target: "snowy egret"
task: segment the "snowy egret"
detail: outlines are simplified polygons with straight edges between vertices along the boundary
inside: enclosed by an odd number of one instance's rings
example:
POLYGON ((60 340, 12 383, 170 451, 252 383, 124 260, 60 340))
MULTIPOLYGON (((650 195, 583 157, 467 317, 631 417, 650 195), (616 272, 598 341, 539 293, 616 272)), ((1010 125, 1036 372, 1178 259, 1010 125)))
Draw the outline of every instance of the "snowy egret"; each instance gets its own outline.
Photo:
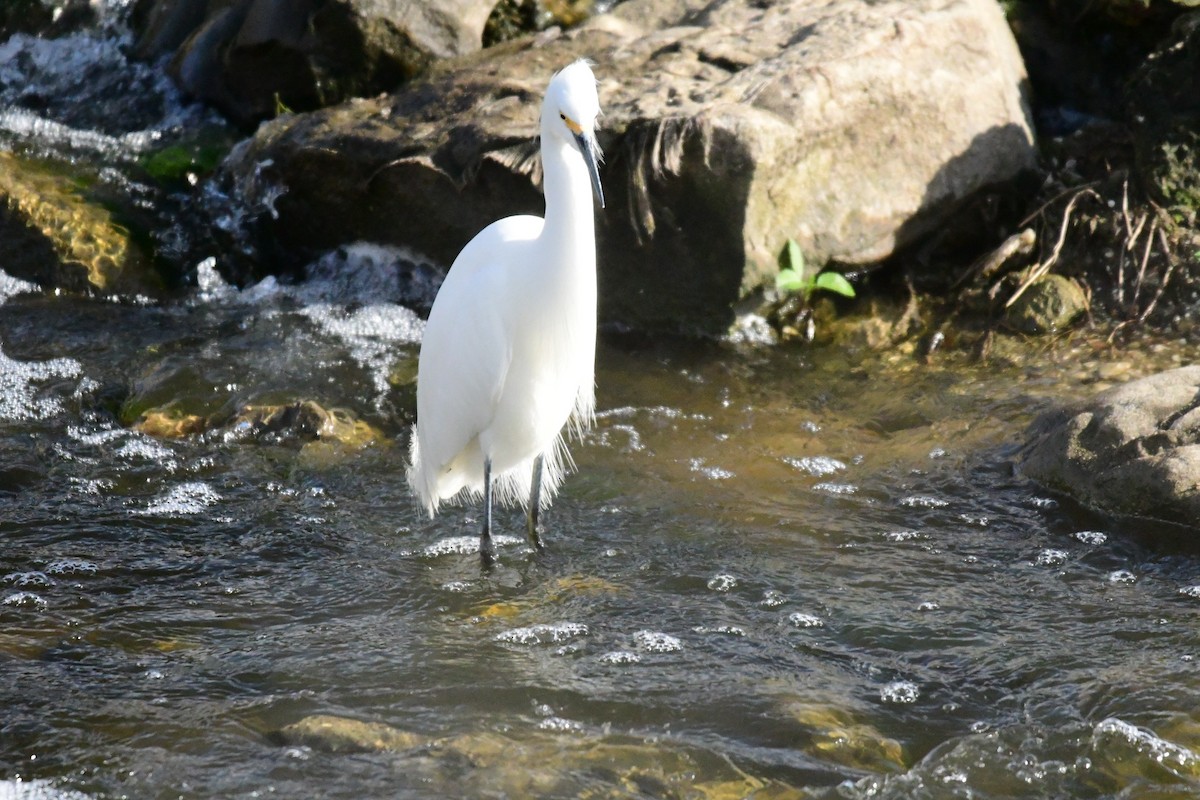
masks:
POLYGON ((595 126, 600 111, 596 80, 586 61, 578 60, 552 76, 541 109, 540 138, 546 218, 525 215, 503 218, 478 233, 459 253, 436 297, 424 333, 418 364, 417 419, 412 435, 408 481, 432 517, 442 501, 463 495, 483 500, 480 552, 485 564, 492 561, 491 527, 492 501, 525 505, 529 540, 539 551, 538 512, 551 501, 567 469, 573 465, 562 438, 567 424, 578 435, 593 422, 596 321, 596 254, 592 194, 603 209, 595 126))

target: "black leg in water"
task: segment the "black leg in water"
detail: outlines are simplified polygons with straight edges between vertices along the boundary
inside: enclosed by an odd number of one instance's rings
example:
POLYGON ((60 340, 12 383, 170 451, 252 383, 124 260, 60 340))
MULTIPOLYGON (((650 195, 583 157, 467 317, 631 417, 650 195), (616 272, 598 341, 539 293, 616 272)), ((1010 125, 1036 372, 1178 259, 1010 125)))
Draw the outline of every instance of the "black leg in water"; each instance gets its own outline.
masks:
POLYGON ((543 455, 539 454, 534 461, 530 494, 527 517, 527 533, 530 542, 538 552, 544 551, 544 546, 540 538, 538 530, 538 522, 541 487, 544 463, 543 455))
POLYGON ((480 537, 480 555, 482 564, 486 568, 492 566, 495 561, 495 556, 491 537, 492 507, 491 459, 484 459, 484 479, 483 502, 484 509, 482 529, 480 537))

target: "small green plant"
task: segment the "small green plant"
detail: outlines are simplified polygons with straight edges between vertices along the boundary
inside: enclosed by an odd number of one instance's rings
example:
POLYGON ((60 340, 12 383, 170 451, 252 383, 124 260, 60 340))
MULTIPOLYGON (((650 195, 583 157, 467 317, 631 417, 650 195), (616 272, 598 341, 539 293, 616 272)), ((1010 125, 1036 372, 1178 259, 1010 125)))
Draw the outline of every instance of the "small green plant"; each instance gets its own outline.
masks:
POLYGON ((855 291, 852 284, 840 273, 831 270, 807 275, 804 257, 799 245, 790 237, 779 257, 780 272, 776 275, 776 289, 783 295, 800 295, 805 302, 818 290, 831 292, 850 298, 855 297, 855 291))

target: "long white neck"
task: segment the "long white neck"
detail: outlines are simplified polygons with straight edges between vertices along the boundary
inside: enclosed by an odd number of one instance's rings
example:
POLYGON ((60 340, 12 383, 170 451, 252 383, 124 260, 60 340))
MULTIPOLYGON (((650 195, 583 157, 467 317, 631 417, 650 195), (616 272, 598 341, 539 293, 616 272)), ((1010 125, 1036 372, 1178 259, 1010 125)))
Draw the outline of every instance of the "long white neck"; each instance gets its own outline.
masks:
POLYGON ((545 222, 542 234, 543 243, 552 251, 564 255, 567 263, 594 273, 595 267, 595 238, 592 191, 589 174, 582 155, 570 144, 555 136, 542 131, 543 184, 546 203, 545 222))

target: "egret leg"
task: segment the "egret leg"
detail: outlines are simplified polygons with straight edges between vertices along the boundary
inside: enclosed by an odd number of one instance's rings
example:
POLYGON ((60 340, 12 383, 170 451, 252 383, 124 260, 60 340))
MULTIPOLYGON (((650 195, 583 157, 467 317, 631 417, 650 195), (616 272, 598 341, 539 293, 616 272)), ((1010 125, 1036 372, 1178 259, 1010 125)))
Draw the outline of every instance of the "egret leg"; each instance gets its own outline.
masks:
POLYGON ((538 552, 543 551, 544 547, 538 532, 538 522, 541 487, 544 463, 543 455, 538 455, 534 461, 527 517, 527 530, 529 541, 538 552))
POLYGON ((486 567, 491 566, 495 560, 493 545, 491 539, 492 501, 491 464, 490 459, 485 458, 484 464, 483 513, 483 521, 480 539, 480 554, 482 563, 486 567))

